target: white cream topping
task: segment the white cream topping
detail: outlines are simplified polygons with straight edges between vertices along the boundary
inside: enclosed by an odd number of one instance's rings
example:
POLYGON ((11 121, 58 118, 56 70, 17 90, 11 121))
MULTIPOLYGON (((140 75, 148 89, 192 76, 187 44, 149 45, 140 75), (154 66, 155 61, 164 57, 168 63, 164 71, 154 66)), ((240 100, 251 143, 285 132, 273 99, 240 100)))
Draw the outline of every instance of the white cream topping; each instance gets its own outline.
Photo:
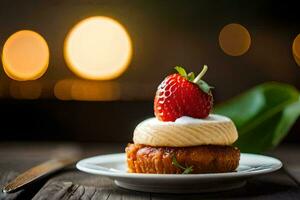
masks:
POLYGON ((159 146, 182 147, 188 146, 207 145, 209 144, 214 145, 230 145, 234 143, 238 138, 238 134, 235 126, 231 119, 227 117, 219 115, 214 114, 210 114, 207 118, 203 119, 198 119, 186 116, 179 118, 174 122, 162 122, 155 118, 150 118, 143 121, 135 128, 134 133, 133 140, 135 144, 141 144, 153 146, 159 146))

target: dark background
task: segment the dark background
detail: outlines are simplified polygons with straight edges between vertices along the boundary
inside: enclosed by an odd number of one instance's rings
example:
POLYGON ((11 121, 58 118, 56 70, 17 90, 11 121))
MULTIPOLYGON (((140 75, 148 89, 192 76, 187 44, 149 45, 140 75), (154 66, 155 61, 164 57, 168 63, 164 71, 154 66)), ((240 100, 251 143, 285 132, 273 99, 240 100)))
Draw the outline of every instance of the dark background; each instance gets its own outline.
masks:
MULTIPOLYGON (((30 100, 15 95, 15 89, 27 83, 14 81, 8 78, 1 67, 0 72, 0 132, 2 141, 13 140, 56 140, 129 142, 133 130, 137 123, 145 118, 153 115, 152 101, 157 86, 167 74, 171 73, 174 66, 179 65, 185 66, 189 71, 199 72, 204 63, 210 67, 205 80, 215 87, 214 94, 216 104, 223 101, 257 84, 269 81, 276 81, 289 83, 300 89, 300 68, 296 63, 292 54, 292 43, 294 39, 300 32, 299 7, 295 1, 230 1, 226 0, 212 1, 207 0, 197 1, 156 1, 94 0, 32 0, 20 1, 2 0, 0 4, 0 46, 1 50, 6 39, 15 32, 22 29, 30 29, 42 34, 48 43, 50 50, 50 65, 43 77, 29 83, 42 85, 42 94, 38 99, 30 100), (127 29, 132 39, 134 51, 132 61, 127 71, 120 78, 107 82, 96 82, 103 85, 115 84, 119 86, 120 96, 112 101, 77 101, 73 100, 63 101, 56 98, 54 94, 54 88, 56 83, 61 80, 70 79, 79 80, 66 66, 63 57, 63 42, 67 33, 77 22, 90 16, 101 15, 112 17, 122 23, 127 29), (238 23, 247 28, 251 36, 251 46, 248 52, 238 57, 233 57, 225 54, 219 46, 218 39, 221 28, 230 23, 238 23)), ((300 142, 300 119, 287 137, 286 142, 300 142)))

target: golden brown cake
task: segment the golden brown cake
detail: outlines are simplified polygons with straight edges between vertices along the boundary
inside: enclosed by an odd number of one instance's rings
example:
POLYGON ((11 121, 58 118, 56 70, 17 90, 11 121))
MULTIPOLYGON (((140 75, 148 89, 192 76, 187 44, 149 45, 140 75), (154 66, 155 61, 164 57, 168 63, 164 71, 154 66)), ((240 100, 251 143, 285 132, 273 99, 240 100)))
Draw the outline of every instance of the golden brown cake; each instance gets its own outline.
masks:
POLYGON ((129 144, 126 148, 127 159, 128 167, 128 171, 134 173, 146 173, 169 174, 180 174, 184 172, 184 169, 179 167, 175 166, 172 162, 174 158, 185 168, 192 167, 192 171, 190 172, 195 174, 200 173, 209 173, 230 172, 235 170, 239 164, 240 152, 238 148, 229 146, 211 145, 204 145, 192 147, 154 147, 136 144, 129 144))

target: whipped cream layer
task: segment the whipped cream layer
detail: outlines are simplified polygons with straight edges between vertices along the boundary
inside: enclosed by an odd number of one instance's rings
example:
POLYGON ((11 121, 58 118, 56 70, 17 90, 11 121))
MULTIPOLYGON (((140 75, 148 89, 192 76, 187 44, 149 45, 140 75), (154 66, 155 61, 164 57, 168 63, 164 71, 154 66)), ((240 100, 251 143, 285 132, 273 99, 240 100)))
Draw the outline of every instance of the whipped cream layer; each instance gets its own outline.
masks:
POLYGON ((155 118, 150 118, 141 122, 135 129, 134 132, 133 140, 135 144, 141 144, 153 146, 160 146, 181 147, 203 145, 230 145, 234 143, 238 138, 238 134, 235 126, 231 119, 227 117, 219 115, 214 114, 210 114, 207 118, 203 119, 198 119, 184 116, 184 117, 179 118, 174 122, 162 122, 155 118))

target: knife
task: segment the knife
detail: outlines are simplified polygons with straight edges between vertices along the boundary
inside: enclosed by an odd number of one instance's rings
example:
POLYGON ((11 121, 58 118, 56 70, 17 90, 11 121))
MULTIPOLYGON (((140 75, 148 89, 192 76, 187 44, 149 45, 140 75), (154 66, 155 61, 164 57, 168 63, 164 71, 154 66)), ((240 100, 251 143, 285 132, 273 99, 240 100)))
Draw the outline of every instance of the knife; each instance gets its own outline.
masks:
POLYGON ((30 169, 16 177, 16 178, 3 187, 2 191, 5 193, 10 193, 15 192, 25 187, 30 184, 47 176, 74 163, 79 159, 77 158, 69 159, 63 158, 59 158, 61 159, 53 159, 43 163, 30 169))

